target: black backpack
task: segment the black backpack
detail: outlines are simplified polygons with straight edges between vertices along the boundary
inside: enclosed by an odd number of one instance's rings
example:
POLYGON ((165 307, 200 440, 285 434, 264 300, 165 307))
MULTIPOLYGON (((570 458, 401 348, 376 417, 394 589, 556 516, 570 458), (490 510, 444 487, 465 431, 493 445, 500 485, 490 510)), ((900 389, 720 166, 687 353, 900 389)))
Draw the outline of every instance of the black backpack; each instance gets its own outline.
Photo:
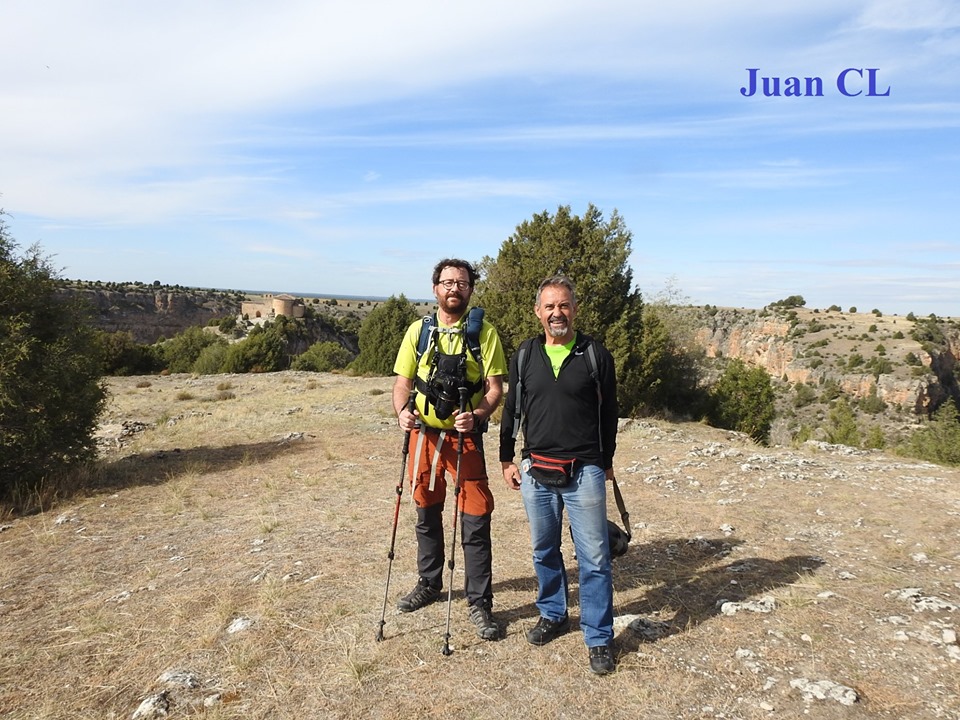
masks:
MULTIPOLYGON (((485 312, 483 308, 475 307, 468 311, 463 327, 464 333, 464 344, 470 351, 474 358, 480 366, 480 375, 483 376, 483 370, 480 343, 480 333, 485 312)), ((416 354, 416 360, 418 365, 421 358, 428 348, 438 327, 436 314, 423 316, 416 354)))
POLYGON ((444 420, 456 409, 459 393, 465 388, 469 398, 484 386, 484 374, 480 343, 480 333, 482 328, 484 313, 483 308, 470 308, 459 331, 463 340, 461 352, 457 355, 447 355, 436 350, 436 336, 441 332, 458 332, 452 329, 440 329, 436 314, 423 316, 416 351, 416 365, 419 366, 423 356, 431 347, 435 349, 431 357, 430 371, 426 380, 416 376, 414 381, 416 390, 423 395, 428 405, 433 405, 436 416, 444 420), (479 378, 473 383, 466 382, 466 354, 468 350, 479 365, 479 378))

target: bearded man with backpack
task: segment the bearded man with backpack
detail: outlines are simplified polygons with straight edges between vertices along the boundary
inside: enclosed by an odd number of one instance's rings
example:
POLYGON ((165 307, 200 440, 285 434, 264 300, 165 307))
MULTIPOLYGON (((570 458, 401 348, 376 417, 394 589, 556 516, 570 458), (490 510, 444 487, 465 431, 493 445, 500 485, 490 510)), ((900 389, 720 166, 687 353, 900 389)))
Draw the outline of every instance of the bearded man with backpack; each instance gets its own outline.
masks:
POLYGON ((613 596, 611 555, 606 506, 606 482, 614 479, 613 465, 618 417, 615 370, 612 355, 593 338, 574 329, 577 307, 574 284, 566 276, 558 275, 545 279, 538 288, 534 310, 545 332, 522 343, 510 362, 509 385, 500 432, 500 457, 504 480, 509 488, 520 491, 530 527, 534 566, 538 582, 537 606, 541 617, 526 636, 529 643, 542 646, 569 630, 567 577, 561 547, 563 510, 567 508, 579 570, 580 626, 588 651, 590 671, 604 676, 616 669, 613 654, 613 596), (522 425, 524 438, 519 469, 514 460, 515 439, 522 425))
POLYGON ((467 309, 478 274, 470 263, 456 258, 441 260, 433 269, 432 281, 438 312, 410 325, 401 344, 394 366, 393 404, 400 428, 409 433, 409 474, 417 513, 418 585, 396 603, 401 612, 413 612, 441 598, 445 554, 442 519, 448 474, 454 478, 457 509, 462 513, 461 543, 464 555, 466 596, 470 619, 482 640, 497 640, 501 631, 493 618, 492 561, 490 525, 494 502, 488 483, 481 435, 502 396, 506 362, 500 338, 494 326, 483 319, 482 308, 467 309))

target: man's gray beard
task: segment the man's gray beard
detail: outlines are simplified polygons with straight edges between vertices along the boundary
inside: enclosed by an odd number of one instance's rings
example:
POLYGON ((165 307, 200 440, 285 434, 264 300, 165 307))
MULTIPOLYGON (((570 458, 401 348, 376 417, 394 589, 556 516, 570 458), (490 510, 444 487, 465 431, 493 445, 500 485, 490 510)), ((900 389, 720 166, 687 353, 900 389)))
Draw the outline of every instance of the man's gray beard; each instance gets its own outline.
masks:
POLYGON ((548 325, 547 331, 550 336, 555 338, 559 338, 564 336, 567 334, 569 326, 565 324, 561 327, 556 327, 552 325, 548 325))

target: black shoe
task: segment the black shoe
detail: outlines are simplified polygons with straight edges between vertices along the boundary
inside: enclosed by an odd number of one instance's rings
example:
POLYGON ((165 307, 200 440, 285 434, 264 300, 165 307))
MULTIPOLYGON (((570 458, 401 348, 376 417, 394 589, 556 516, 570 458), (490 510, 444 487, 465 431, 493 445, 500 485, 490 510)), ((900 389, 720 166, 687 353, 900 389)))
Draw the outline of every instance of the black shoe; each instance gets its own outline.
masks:
POLYGON ((559 621, 553 621, 541 616, 538 621, 535 627, 526 634, 527 641, 532 644, 539 646, 544 645, 568 631, 570 626, 569 617, 565 614, 563 618, 559 621))
POLYGON ((402 612, 412 612, 420 609, 438 600, 441 595, 441 588, 434 587, 430 586, 427 582, 421 579, 413 590, 405 596, 398 600, 396 605, 398 610, 402 612))
POLYGON ((496 640, 499 636, 500 630, 493 617, 488 603, 482 602, 469 607, 469 618, 476 628, 477 634, 481 639, 488 640, 496 640))
POLYGON ((594 673, 600 675, 608 674, 613 672, 615 668, 615 663, 610 645, 603 645, 589 648, 589 658, 590 670, 594 673))

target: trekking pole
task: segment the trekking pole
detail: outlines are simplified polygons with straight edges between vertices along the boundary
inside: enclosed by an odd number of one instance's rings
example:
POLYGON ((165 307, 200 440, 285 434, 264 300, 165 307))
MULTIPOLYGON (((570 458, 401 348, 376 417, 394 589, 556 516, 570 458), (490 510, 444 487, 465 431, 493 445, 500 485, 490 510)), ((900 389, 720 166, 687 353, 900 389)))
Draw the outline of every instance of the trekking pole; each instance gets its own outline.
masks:
MULTIPOLYGON (((458 434, 458 441, 454 495, 454 508, 452 534, 450 548, 448 592, 446 618, 446 628, 442 655, 449 656, 453 652, 449 644, 450 634, 452 595, 456 549, 459 508, 459 494, 461 490, 461 483, 460 470, 463 451, 463 434, 461 430, 458 434)), ((468 390, 465 386, 459 387, 460 405, 459 414, 466 412, 468 390)))
MULTIPOLYGON (((402 458, 400 478, 396 488, 396 501, 393 519, 390 547, 388 553, 388 564, 382 612, 376 637, 377 642, 384 640, 383 630, 385 622, 385 615, 393 562, 399 514, 405 479, 411 433, 409 429, 405 433, 402 451, 402 458)), ((415 388, 410 394, 406 408, 412 413, 415 409, 415 388)))

